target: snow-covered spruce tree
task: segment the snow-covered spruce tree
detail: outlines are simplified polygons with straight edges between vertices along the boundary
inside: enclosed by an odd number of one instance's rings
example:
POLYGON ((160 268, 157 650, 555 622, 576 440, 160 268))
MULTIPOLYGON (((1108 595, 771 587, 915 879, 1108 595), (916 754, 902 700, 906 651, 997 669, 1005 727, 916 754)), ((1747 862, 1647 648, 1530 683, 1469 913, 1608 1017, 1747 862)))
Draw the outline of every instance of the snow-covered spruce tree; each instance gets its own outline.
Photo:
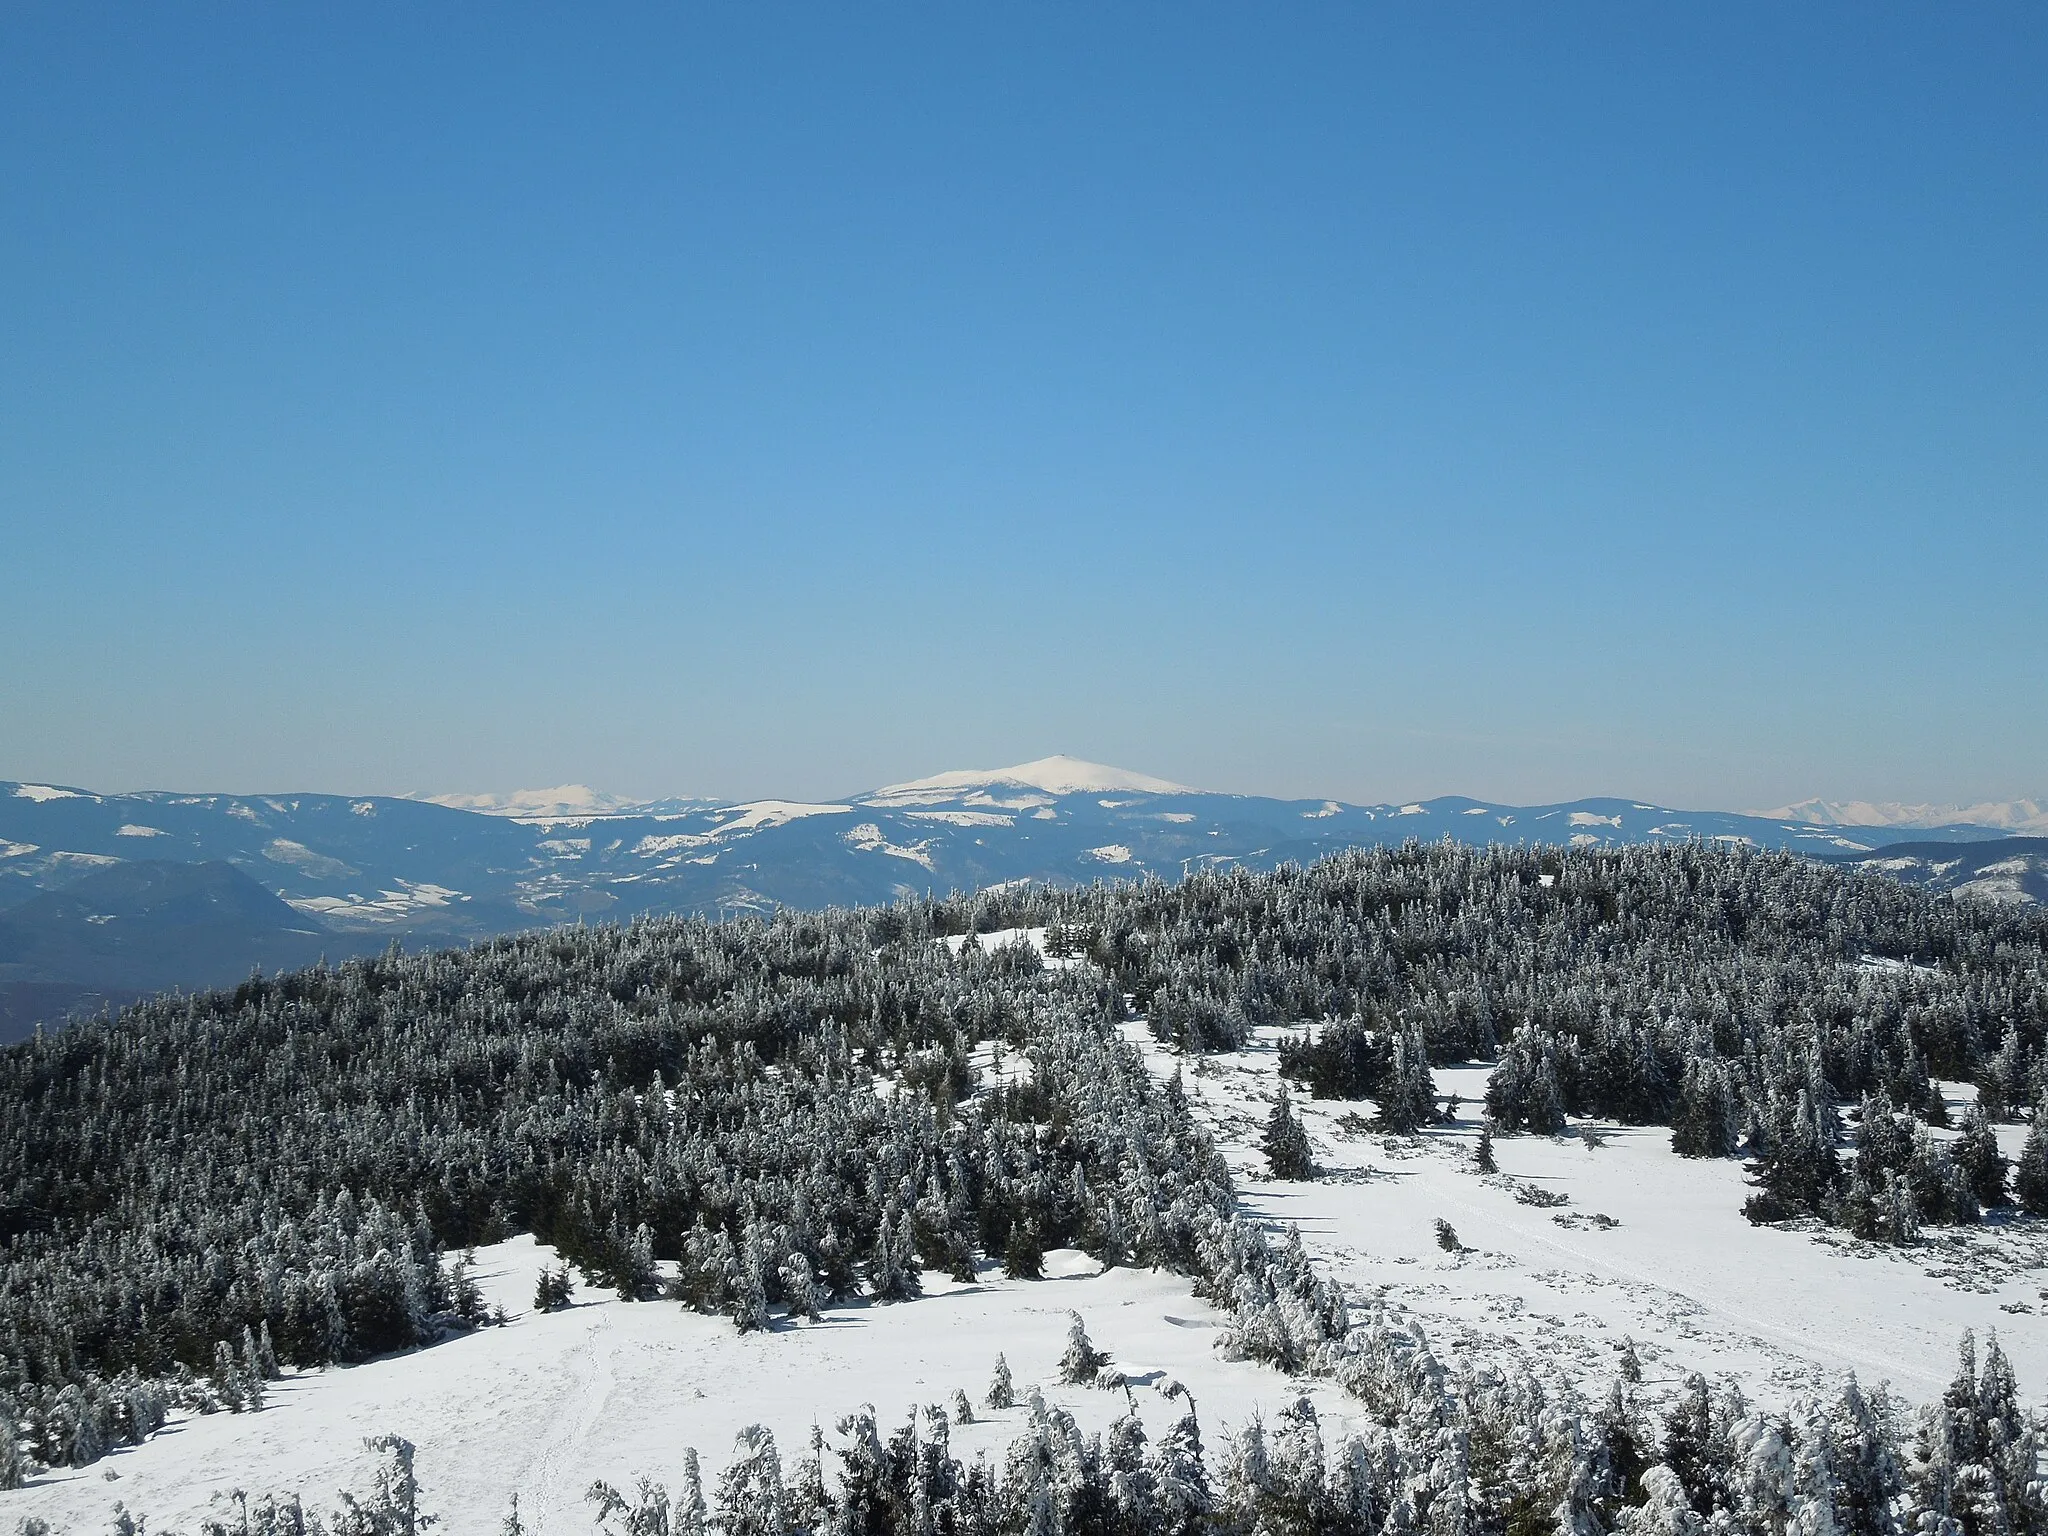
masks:
POLYGON ((1095 1383, 1103 1367, 1110 1363, 1112 1356, 1093 1345, 1079 1312, 1070 1312, 1067 1345, 1058 1366, 1059 1381, 1071 1385, 1095 1383))
POLYGON ((742 1429, 737 1439, 734 1457, 720 1477, 714 1505, 716 1528, 726 1536, 784 1536, 788 1529, 782 1467, 772 1433, 758 1424, 742 1429))
POLYGON ((2003 1206, 2008 1202, 2007 1163, 2000 1152, 1995 1132, 1988 1117, 1979 1108, 1972 1108, 1965 1117, 1961 1135, 1951 1146, 1950 1155, 1976 1205, 1988 1208, 2003 1206))
POLYGON ((1566 1128, 1567 1106, 1559 1074, 1557 1046, 1547 1033, 1530 1023, 1517 1031, 1488 1082, 1485 1103, 1489 1123, 1501 1131, 1555 1135, 1566 1128))
POLYGON ((1411 1134, 1438 1119, 1433 1077, 1421 1028, 1411 1024, 1393 1038, 1391 1064, 1381 1086, 1377 1124, 1383 1129, 1400 1134, 1411 1134))
POLYGON ((1490 1126, 1482 1126, 1474 1151, 1473 1164, 1475 1171, 1481 1174, 1492 1174, 1498 1172, 1498 1166, 1492 1140, 1492 1131, 1490 1126))
POLYGON ((560 1310, 571 1305, 574 1293, 574 1282, 567 1263, 556 1266, 543 1266, 538 1275, 533 1306, 536 1311, 544 1313, 560 1310))
POLYGON ((985 1399, 987 1406, 993 1410, 1006 1410, 1014 1407, 1016 1398, 1010 1369, 1005 1354, 998 1352, 990 1384, 985 1399))
POLYGON ((28 1468, 28 1459, 13 1412, 4 1402, 0 1402, 0 1491, 20 1487, 26 1479, 28 1468))
POLYGON ((2048 1529, 2048 1490, 2039 1474, 2039 1458, 2044 1446, 2038 1426, 2020 1407, 2013 1373, 1995 1338, 1988 1345, 1980 1375, 1971 1334, 1964 1334, 1957 1376, 1940 1401, 1923 1409, 1907 1478, 1912 1523, 1921 1530, 1945 1529, 1950 1521, 1965 1536, 2035 1536, 2048 1529))
POLYGON ((1767 1119, 1764 1147, 1750 1177, 1757 1190, 1742 1207, 1745 1217, 1759 1224, 1824 1213, 1839 1179, 1839 1161, 1833 1143, 1831 1102, 1820 1099, 1804 1084, 1793 1095, 1775 1094, 1767 1119))
POLYGON ((2013 1170, 2012 1186, 2015 1203, 2028 1213, 2037 1216, 2048 1216, 2048 1097, 2044 1097, 2034 1108, 2027 1136, 2013 1170))
POLYGON ((1718 1414, 1705 1379, 1696 1373, 1687 1379, 1684 1389, 1665 1418, 1661 1449, 1663 1462, 1677 1477, 1692 1508, 1703 1520, 1733 1505, 1728 1489, 1728 1475, 1733 1463, 1729 1415, 1718 1414))
POLYGON ((439 1517, 421 1508, 421 1491, 416 1472, 416 1447, 402 1436, 387 1434, 364 1439, 364 1447, 379 1459, 368 1499, 360 1501, 347 1492, 341 1494, 342 1507, 331 1523, 333 1536, 419 1536, 440 1523, 439 1517))
POLYGON ((1741 1132, 1735 1096, 1726 1064, 1711 1055, 1689 1057, 1683 1071, 1676 1106, 1672 1114, 1672 1150, 1682 1156, 1698 1158, 1719 1158, 1733 1155, 1741 1132))
POLYGON ((1293 1113, 1286 1085, 1283 1081, 1263 1135, 1261 1145, 1271 1178, 1285 1180, 1313 1180, 1316 1172, 1308 1136, 1293 1113))
POLYGON ((1280 1075, 1304 1085, 1313 1097, 1352 1100, 1379 1096, 1392 1062, 1391 1044, 1355 1018, 1328 1020, 1318 1029, 1307 1029, 1301 1037, 1281 1040, 1279 1052, 1280 1075))
POLYGON ((216 1342, 210 1383, 215 1395, 222 1406, 233 1412, 240 1412, 250 1406, 251 1388, 232 1346, 225 1340, 216 1342))

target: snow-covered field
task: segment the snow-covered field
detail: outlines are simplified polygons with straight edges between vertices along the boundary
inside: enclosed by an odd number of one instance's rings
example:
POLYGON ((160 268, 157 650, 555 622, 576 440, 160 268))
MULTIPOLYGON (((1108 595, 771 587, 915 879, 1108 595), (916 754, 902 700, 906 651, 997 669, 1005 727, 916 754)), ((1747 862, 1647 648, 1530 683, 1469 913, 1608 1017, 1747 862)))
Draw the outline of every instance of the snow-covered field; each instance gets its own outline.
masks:
MULTIPOLYGON (((1928 1230, 1920 1248, 1901 1250, 1858 1242, 1835 1230, 1753 1227, 1739 1214, 1747 1190, 1740 1161, 1683 1159, 1669 1151, 1669 1129, 1589 1123, 1593 1138, 1500 1137, 1493 1142, 1500 1175, 1485 1178, 1472 1165, 1489 1066, 1438 1068, 1438 1092, 1463 1096, 1458 1124, 1414 1137, 1387 1137, 1363 1127, 1372 1105, 1295 1098, 1324 1176, 1310 1184, 1268 1181, 1258 1143, 1277 1088, 1277 1030, 1263 1032, 1252 1050, 1183 1063, 1134 1025, 1127 1032, 1161 1072, 1182 1064, 1189 1096, 1219 1140, 1248 1206, 1270 1222, 1295 1225, 1343 1284, 1355 1310, 1377 1297, 1415 1317, 1447 1358, 1553 1368, 1604 1392, 1625 1339, 1635 1339, 1650 1391, 1691 1371, 1738 1377, 1751 1399, 1766 1406, 1817 1392, 1852 1368, 1867 1385, 1885 1379, 1906 1399, 1925 1402, 1952 1379, 1961 1332, 1997 1330, 2029 1396, 2048 1390, 2048 1223, 1928 1230), (1436 1241, 1435 1220, 1448 1220, 1468 1252, 1450 1255, 1436 1241), (1548 1208, 1517 1199, 1523 1185, 1569 1199, 1548 1208)), ((2018 1153, 2022 1127, 2002 1127, 2008 1157, 2018 1153)), ((1972 1090, 1947 1085, 1960 1105, 1972 1090)))
MULTIPOLYGON (((106 1531, 117 1500, 158 1528, 194 1528, 217 1492, 299 1492, 310 1506, 328 1507, 370 1467, 362 1439, 391 1432, 415 1442, 424 1502, 442 1517, 448 1536, 497 1531, 514 1491, 528 1530, 556 1532, 589 1528, 585 1490, 599 1477, 627 1489, 640 1475, 675 1485, 686 1446, 699 1448, 709 1473, 724 1463, 738 1429, 755 1421, 769 1426, 788 1461, 803 1453, 814 1422, 832 1439, 838 1417, 872 1403, 885 1433, 916 1407, 968 1392, 979 1422, 952 1431, 956 1454, 999 1453, 1020 1432, 1029 1384, 1097 1431, 1126 1406, 1124 1393, 1056 1384, 1071 1309, 1134 1384, 1134 1398, 1155 1435, 1184 1411, 1157 1390, 1177 1379, 1193 1394, 1208 1434, 1300 1396, 1298 1385, 1264 1367, 1222 1361, 1211 1346, 1220 1317, 1179 1277, 1139 1269, 1103 1271, 1084 1254, 1055 1250, 1041 1282, 1008 1281, 992 1267, 971 1287, 929 1272, 925 1298, 909 1303, 831 1309, 820 1322, 740 1335, 727 1320, 697 1315, 672 1302, 629 1303, 579 1290, 575 1307, 546 1315, 530 1311, 536 1278, 553 1253, 525 1237, 478 1251, 478 1279, 487 1296, 515 1314, 510 1324, 361 1366, 288 1374, 259 1414, 182 1417, 149 1442, 84 1469, 51 1471, 0 1498, 0 1528, 37 1516, 59 1531, 106 1531), (1020 1406, 1000 1414, 982 1406, 998 1351, 1011 1365, 1020 1406)), ((1313 1391, 1321 1409, 1343 1418, 1345 1400, 1326 1384, 1313 1391)))

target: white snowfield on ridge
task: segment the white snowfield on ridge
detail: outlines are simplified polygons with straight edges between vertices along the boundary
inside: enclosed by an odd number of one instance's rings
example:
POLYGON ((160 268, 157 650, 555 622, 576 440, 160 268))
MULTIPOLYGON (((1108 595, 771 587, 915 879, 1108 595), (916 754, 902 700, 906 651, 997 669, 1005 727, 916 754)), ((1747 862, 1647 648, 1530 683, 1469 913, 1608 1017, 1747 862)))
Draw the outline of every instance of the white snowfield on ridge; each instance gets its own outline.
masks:
MULTIPOLYGON (((0 1497, 0 1527, 39 1517, 59 1532, 104 1532, 118 1500, 160 1529, 193 1528, 226 1490, 295 1492, 322 1509, 367 1473, 364 1437, 394 1432, 416 1443, 424 1498, 451 1536, 492 1536, 515 1492, 527 1530, 558 1531, 586 1526, 590 1483, 679 1482, 684 1448, 696 1447, 714 1478, 743 1426, 766 1424, 788 1462, 804 1453, 810 1431, 872 1404, 886 1432, 916 1407, 968 1393, 980 1422, 953 1430, 956 1452, 998 1454, 1022 1429, 1024 1411, 982 1407, 996 1353, 1006 1353, 1022 1403, 1032 1383, 1094 1431, 1124 1409, 1123 1393, 1056 1385, 1070 1309, 1133 1382, 1135 1401, 1155 1438, 1182 1410, 1160 1390, 1179 1381, 1194 1395, 1212 1459, 1224 1432, 1309 1394, 1333 1436, 1366 1420, 1334 1385, 1224 1358, 1212 1347, 1223 1319, 1178 1275, 1100 1266, 1070 1249, 1048 1255, 1045 1281, 1011 1281, 987 1263, 972 1285, 927 1272, 923 1299, 894 1305, 842 1304, 819 1320, 742 1335, 724 1318, 582 1290, 565 1312, 533 1313, 534 1282, 555 1254, 524 1236, 477 1251, 483 1293, 512 1314, 511 1324, 363 1365, 287 1374, 258 1415, 177 1416, 164 1434, 84 1469, 51 1471, 0 1497)), ((1665 1129, 1575 1122, 1572 1136, 1496 1138, 1497 1176, 1472 1166, 1488 1066, 1439 1068, 1437 1092, 1463 1098, 1455 1123, 1406 1138, 1364 1130, 1372 1104, 1295 1098, 1322 1174, 1315 1182, 1269 1181, 1257 1144, 1278 1089, 1278 1030, 1265 1030, 1240 1054, 1183 1059, 1133 1023, 1124 1029, 1160 1076, 1180 1070, 1192 1106, 1217 1138, 1248 1208, 1277 1229, 1298 1225, 1310 1250, 1343 1285, 1356 1326, 1378 1309, 1419 1323, 1448 1364, 1526 1370, 1603 1395, 1632 1339, 1653 1400, 1673 1393, 1689 1371, 1735 1382, 1761 1408, 1831 1393, 1849 1371, 1914 1403, 1933 1399, 1951 1378, 1962 1331, 1998 1332, 2029 1402, 2048 1386, 2048 1225, 1930 1230, 1919 1250, 1884 1249, 1813 1229, 1751 1227, 1739 1212, 1746 1189, 1740 1162, 1677 1158, 1665 1129), (1463 1252, 1438 1246, 1437 1220, 1454 1227, 1463 1252), (1528 1204, 1530 1188, 1561 1204, 1528 1204)), ((1042 928, 979 935, 982 948, 1045 941, 1042 928)), ((1945 1085, 1959 1107, 1970 1090, 1945 1085)))

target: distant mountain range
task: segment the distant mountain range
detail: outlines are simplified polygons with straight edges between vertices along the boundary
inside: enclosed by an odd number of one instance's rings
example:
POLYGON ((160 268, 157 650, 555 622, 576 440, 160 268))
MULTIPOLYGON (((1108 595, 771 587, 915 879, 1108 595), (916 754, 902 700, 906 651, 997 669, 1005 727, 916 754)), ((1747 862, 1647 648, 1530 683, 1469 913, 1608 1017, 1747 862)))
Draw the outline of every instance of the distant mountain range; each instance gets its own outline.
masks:
MULTIPOLYGON (((387 942, 444 943, 578 919, 611 920, 656 913, 717 914, 888 901, 901 895, 1034 881, 1071 883, 1308 861, 1339 848, 1435 839, 1591 846, 1694 839, 1733 841, 1839 859, 1861 859, 1887 842, 1831 806, 1802 817, 1677 810, 1619 798, 1519 807, 1455 797, 1376 806, 1218 794, 1078 759, 1054 757, 999 770, 951 772, 820 802, 674 800, 628 805, 577 786, 504 795, 421 799, 333 795, 99 794, 66 786, 0 783, 0 991, 12 987, 19 1021, 23 987, 72 987, 98 996, 175 985, 214 985, 323 952, 335 957, 387 942), (209 875, 213 915, 154 949, 134 933, 174 925, 110 872, 145 867, 169 901, 176 866, 210 866, 238 874, 267 907, 209 875)), ((2009 839, 2006 827, 1956 823, 1916 830, 1919 842, 1947 847, 2009 839)), ((2038 880, 1996 874, 1987 860, 1978 893, 2040 900, 2038 880)), ((1896 871, 1945 884, 1936 859, 1896 871)))
POLYGON ((1969 843, 1926 841, 1895 844, 1845 860, 1861 870, 1885 874, 1905 882, 1984 900, 2027 903, 2048 902, 2048 837, 2019 837, 1969 843))
POLYGON ((1981 802, 1970 806, 1863 802, 1838 802, 1814 799, 1760 815, 1827 826, 1877 829, 1938 828, 1962 825, 1999 829, 2012 833, 2048 833, 2048 810, 2038 801, 1981 802))

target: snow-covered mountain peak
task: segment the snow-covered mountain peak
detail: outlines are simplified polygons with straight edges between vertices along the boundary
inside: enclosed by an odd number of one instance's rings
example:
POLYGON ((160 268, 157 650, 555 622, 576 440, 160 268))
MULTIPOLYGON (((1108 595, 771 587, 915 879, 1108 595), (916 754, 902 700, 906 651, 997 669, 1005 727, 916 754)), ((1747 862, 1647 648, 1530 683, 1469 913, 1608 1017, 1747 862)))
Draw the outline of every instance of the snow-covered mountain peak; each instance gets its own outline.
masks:
POLYGON ((1125 769, 1059 754, 1006 768, 987 770, 956 770, 879 789, 869 798, 876 802, 999 787, 1033 789, 1049 794, 1128 792, 1147 794, 1193 794, 1189 787, 1125 769))

